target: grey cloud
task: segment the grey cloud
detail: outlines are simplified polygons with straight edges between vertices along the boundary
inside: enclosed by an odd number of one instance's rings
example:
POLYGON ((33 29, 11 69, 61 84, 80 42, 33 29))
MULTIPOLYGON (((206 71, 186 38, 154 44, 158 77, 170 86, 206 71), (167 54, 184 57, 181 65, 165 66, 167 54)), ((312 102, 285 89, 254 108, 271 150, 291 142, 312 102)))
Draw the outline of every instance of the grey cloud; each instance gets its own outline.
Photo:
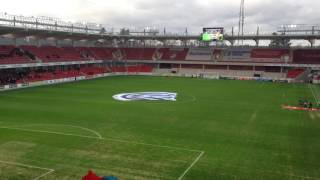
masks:
MULTIPOLYGON (((73 0, 75 6, 71 6, 69 15, 74 19, 100 23, 110 27, 140 27, 153 26, 161 29, 165 27, 170 31, 182 32, 187 26, 190 32, 195 32, 199 33, 204 26, 224 26, 229 30, 238 25, 238 17, 240 0, 116 0, 73 0), (125 10, 120 6, 130 6, 129 10, 125 10)), ((267 31, 275 31, 277 27, 282 24, 318 24, 320 21, 320 16, 318 12, 318 7, 320 7, 320 1, 308 0, 246 0, 246 31, 255 31, 257 26, 261 26, 261 29, 267 31)), ((50 14, 54 16, 60 13, 53 10, 45 15, 50 14)), ((33 13, 39 14, 40 8, 33 13)))
MULTIPOLYGON (((181 30, 187 27, 194 31, 200 31, 203 26, 224 26, 229 29, 233 26, 237 26, 240 1, 211 1, 213 5, 205 6, 200 4, 192 0, 179 0, 165 1, 150 0, 146 1, 140 1, 135 4, 136 10, 133 14, 120 12, 110 16, 109 21, 112 24, 124 26, 150 26, 165 27, 175 30, 181 30)), ((270 0, 266 1, 258 0, 247 1, 246 8, 246 31, 254 31, 259 24, 263 30, 276 30, 276 27, 282 24, 292 24, 296 23, 303 24, 314 24, 318 22, 320 18, 315 7, 319 7, 320 3, 309 0, 300 1, 292 0, 270 0)))
MULTIPOLYGON (((210 6, 203 6, 191 0, 186 0, 184 1, 146 1, 140 2, 135 5, 136 9, 135 12, 128 13, 118 12, 114 12, 113 15, 108 18, 109 23, 118 25, 127 26, 155 26, 160 28, 167 27, 168 29, 180 31, 187 27, 192 30, 199 32, 203 26, 231 26, 236 23, 237 19, 238 10, 238 6, 233 4, 229 5, 227 11, 220 7, 221 3, 219 5, 215 4, 214 7, 210 6)), ((227 5, 227 3, 223 4, 221 5, 227 5)))

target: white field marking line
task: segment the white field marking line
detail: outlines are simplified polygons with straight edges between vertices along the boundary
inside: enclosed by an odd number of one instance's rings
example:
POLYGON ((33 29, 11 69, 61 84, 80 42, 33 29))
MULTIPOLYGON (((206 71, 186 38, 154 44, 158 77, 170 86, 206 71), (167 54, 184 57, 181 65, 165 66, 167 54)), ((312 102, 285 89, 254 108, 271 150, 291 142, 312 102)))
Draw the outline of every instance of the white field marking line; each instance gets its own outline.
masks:
POLYGON ((63 133, 47 131, 37 130, 33 130, 20 128, 8 127, 0 127, 0 129, 3 129, 16 130, 28 132, 43 133, 60 135, 69 136, 79 137, 86 138, 102 140, 107 140, 111 141, 124 143, 131 144, 141 145, 153 147, 170 149, 184 151, 192 152, 196 152, 200 153, 192 163, 183 173, 178 179, 179 180, 181 180, 186 174, 199 160, 203 155, 205 153, 204 151, 191 149, 176 147, 160 145, 150 144, 146 143, 136 142, 131 141, 123 140, 112 138, 100 138, 92 136, 84 136, 80 135, 63 133))
POLYGON ((316 89, 318 89, 316 85, 312 86, 317 97, 318 100, 319 98, 320 94, 319 96, 319 91, 316 89))
POLYGON ((48 175, 49 174, 53 173, 56 170, 47 168, 40 167, 29 165, 18 163, 11 162, 5 161, 1 161, 0 159, 0 163, 12 165, 17 166, 25 167, 35 169, 37 169, 49 171, 45 173, 33 179, 33 180, 37 180, 43 177, 48 175))
POLYGON ((193 99, 190 100, 182 101, 178 102, 177 100, 177 103, 189 103, 194 102, 198 99, 193 95, 187 94, 186 95, 191 97, 193 99))
POLYGON ((32 180, 37 180, 52 173, 56 170, 51 169, 53 170, 51 170, 48 172, 44 174, 43 174, 40 176, 32 180))
POLYGON ((90 132, 94 134, 99 138, 102 138, 101 134, 96 131, 95 131, 91 129, 80 126, 69 125, 63 124, 27 124, 29 125, 17 126, 13 126, 18 128, 22 127, 26 127, 39 126, 56 126, 67 127, 71 127, 80 129, 90 132))
POLYGON ((315 101, 316 101, 316 102, 318 106, 319 102, 318 97, 320 96, 317 96, 316 92, 314 90, 313 85, 312 87, 309 83, 309 87, 311 91, 315 101))
MULTIPOLYGON (((318 91, 316 86, 312 86, 313 92, 314 92, 317 99, 318 104, 319 103, 319 99, 320 95, 319 96, 319 91, 318 91)), ((311 85, 310 84, 310 86, 311 86, 311 85)))
POLYGON ((309 83, 309 88, 312 93, 313 96, 318 106, 319 103, 318 99, 317 99, 313 90, 313 89, 309 83))
POLYGON ((98 139, 103 139, 95 136, 93 136, 80 135, 69 133, 64 133, 51 131, 37 130, 26 129, 22 128, 14 127, 0 127, 0 128, 5 129, 18 130, 28 132, 43 133, 51 134, 62 135, 68 136, 81 137, 85 138, 98 139))
POLYGON ((131 144, 142 145, 154 147, 170 149, 177 150, 187 151, 191 152, 195 152, 199 153, 204 151, 199 150, 183 148, 170 146, 160 145, 146 143, 130 141, 128 140, 124 140, 113 138, 101 138, 94 136, 89 136, 73 134, 57 132, 40 130, 33 130, 21 128, 11 127, 0 127, 0 129, 18 130, 21 131, 37 133, 43 133, 59 135, 68 136, 78 137, 85 138, 95 139, 102 140, 107 140, 111 141, 124 143, 131 144))
POLYGON ((203 151, 200 152, 200 153, 192 163, 181 175, 178 179, 178 180, 182 180, 192 167, 198 162, 205 152, 203 151))

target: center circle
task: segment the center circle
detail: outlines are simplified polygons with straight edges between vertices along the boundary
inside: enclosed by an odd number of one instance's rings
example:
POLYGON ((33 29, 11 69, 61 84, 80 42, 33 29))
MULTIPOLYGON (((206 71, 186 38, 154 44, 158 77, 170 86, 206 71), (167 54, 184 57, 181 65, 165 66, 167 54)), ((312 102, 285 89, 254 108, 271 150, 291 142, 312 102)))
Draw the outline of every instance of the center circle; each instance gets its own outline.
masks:
POLYGON ((114 99, 120 101, 139 101, 143 100, 150 101, 176 101, 177 95, 177 93, 173 92, 133 92, 131 93, 125 93, 117 94, 113 96, 114 99))

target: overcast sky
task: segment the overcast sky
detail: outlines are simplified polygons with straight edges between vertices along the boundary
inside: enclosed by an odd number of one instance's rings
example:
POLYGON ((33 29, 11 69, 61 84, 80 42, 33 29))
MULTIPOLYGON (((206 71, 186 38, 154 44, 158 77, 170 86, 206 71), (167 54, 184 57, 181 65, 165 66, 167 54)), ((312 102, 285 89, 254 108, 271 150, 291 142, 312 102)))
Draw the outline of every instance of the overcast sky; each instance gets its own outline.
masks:
MULTIPOLYGON (((99 23, 107 27, 144 27, 148 26, 162 29, 166 27, 168 31, 183 31, 187 26, 190 32, 200 32, 202 27, 223 26, 230 30, 232 26, 237 26, 239 10, 240 0, 49 0, 5 0, 0 7, 0 12, 5 12, 10 14, 30 16, 46 16, 57 17, 67 21, 83 21, 99 23)), ((262 31, 275 31, 277 26, 284 24, 320 24, 320 14, 319 10, 320 4, 320 0, 246 0, 246 24, 245 32, 254 31, 258 25, 261 26, 262 31)))

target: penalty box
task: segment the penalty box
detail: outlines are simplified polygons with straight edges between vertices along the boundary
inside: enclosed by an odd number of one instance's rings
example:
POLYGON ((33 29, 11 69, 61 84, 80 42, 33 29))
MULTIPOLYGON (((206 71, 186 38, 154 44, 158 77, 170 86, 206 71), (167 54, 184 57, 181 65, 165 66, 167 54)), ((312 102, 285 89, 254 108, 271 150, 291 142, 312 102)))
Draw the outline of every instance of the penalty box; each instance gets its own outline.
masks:
POLYGON ((128 141, 119 139, 90 136, 84 136, 80 134, 71 134, 67 132, 51 131, 43 131, 40 129, 29 128, 23 127, 19 128, 13 127, 0 127, 2 132, 13 133, 25 138, 30 137, 29 141, 38 141, 37 137, 50 141, 57 142, 57 147, 48 147, 37 143, 37 152, 43 152, 40 154, 48 154, 48 157, 40 157, 50 162, 56 162, 48 164, 40 162, 46 167, 50 167, 50 169, 43 168, 42 170, 46 170, 43 174, 48 175, 45 179, 63 178, 65 174, 74 174, 76 178, 85 175, 86 171, 90 169, 97 170, 97 173, 103 175, 117 175, 121 178, 128 179, 128 178, 151 179, 183 179, 187 174, 200 159, 204 153, 203 151, 189 149, 176 147, 128 141), (85 144, 89 141, 93 142, 91 147, 79 148, 75 149, 59 148, 60 144, 58 139, 64 138, 65 141, 76 142, 80 144, 85 144), (68 159, 67 163, 64 159, 68 159), (53 174, 53 169, 55 169, 53 174))

